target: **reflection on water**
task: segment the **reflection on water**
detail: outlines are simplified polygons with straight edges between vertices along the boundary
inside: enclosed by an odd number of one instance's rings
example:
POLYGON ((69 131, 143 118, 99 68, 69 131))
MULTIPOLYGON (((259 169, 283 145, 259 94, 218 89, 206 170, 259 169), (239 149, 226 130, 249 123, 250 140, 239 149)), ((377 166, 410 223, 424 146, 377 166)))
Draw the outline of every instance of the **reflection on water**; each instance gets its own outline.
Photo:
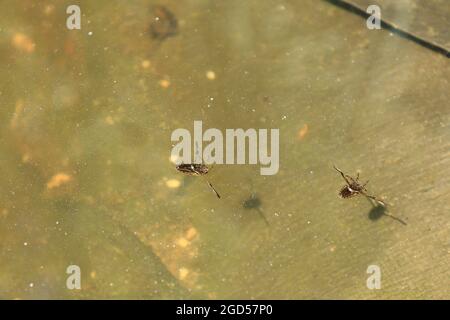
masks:
POLYGON ((187 1, 79 2, 83 13, 81 30, 67 30, 64 25, 65 7, 59 3, 37 4, 31 1, 0 4, 0 72, 1 119, 0 162, 0 236, 1 240, 0 283, 3 298, 399 298, 448 298, 449 228, 449 160, 448 59, 386 31, 369 32, 361 19, 324 1, 238 1, 208 2, 191 0, 187 1), (217 199, 202 179, 182 176, 169 160, 172 130, 192 127, 193 120, 202 120, 208 128, 280 128, 280 172, 274 176, 261 176, 257 165, 216 165, 208 176, 223 198, 217 199), (379 207, 372 207, 362 198, 343 201, 337 194, 342 183, 331 164, 340 162, 348 171, 360 170, 371 182, 370 189, 388 201, 392 214, 409 220, 406 228, 392 219, 377 219, 386 213, 379 207), (373 263, 381 266, 383 291, 366 289, 366 268, 373 263), (81 290, 66 289, 66 267, 78 264, 82 273, 81 290))

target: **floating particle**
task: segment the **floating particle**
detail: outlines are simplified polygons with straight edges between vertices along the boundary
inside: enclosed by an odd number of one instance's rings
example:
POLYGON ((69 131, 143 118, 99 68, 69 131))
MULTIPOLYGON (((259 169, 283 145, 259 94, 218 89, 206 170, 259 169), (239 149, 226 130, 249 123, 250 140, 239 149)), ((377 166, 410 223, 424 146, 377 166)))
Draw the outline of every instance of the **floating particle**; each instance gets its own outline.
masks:
POLYGON ((176 179, 170 179, 166 181, 166 185, 167 187, 172 189, 179 188, 181 184, 180 180, 176 179))
POLYGON ((141 64, 142 68, 146 69, 150 67, 151 65, 151 64, 150 60, 143 60, 141 64))
POLYGON ((47 5, 46 7, 45 5, 44 11, 43 11, 45 15, 49 15, 54 12, 55 6, 53 5, 47 5))
POLYGON ((26 35, 22 33, 15 33, 13 36, 12 40, 12 44, 16 49, 27 52, 28 53, 32 53, 35 49, 35 43, 26 35))
POLYGON ((179 269, 179 278, 180 280, 184 280, 189 273, 189 270, 186 268, 183 267, 179 269))
POLYGON ((301 140, 307 135, 309 128, 307 124, 303 124, 305 125, 298 131, 298 140, 301 140))
POLYGON ((177 242, 177 245, 183 248, 187 247, 190 243, 186 238, 182 237, 178 239, 177 238, 176 244, 177 242))
POLYGON ((26 153, 22 155, 22 162, 24 163, 28 163, 31 159, 31 155, 28 153, 26 153))
POLYGON ((216 79, 216 75, 214 71, 213 71, 210 70, 206 72, 206 76, 208 80, 214 80, 216 79))
POLYGON ((8 214, 9 213, 7 209, 2 209, 0 214, 2 217, 6 217, 8 214))
POLYGON ((163 79, 159 81, 159 84, 161 87, 166 89, 167 88, 170 86, 170 81, 166 79, 163 79))
POLYGON ((59 174, 55 174, 47 183, 47 189, 51 189, 56 188, 71 181, 72 179, 73 178, 69 175, 64 173, 57 173, 59 174))
POLYGON ((185 236, 188 240, 190 240, 194 239, 197 235, 198 234, 197 230, 193 227, 192 227, 188 229, 185 236))
POLYGON ((109 125, 113 125, 115 122, 112 116, 108 116, 105 118, 105 122, 109 125))

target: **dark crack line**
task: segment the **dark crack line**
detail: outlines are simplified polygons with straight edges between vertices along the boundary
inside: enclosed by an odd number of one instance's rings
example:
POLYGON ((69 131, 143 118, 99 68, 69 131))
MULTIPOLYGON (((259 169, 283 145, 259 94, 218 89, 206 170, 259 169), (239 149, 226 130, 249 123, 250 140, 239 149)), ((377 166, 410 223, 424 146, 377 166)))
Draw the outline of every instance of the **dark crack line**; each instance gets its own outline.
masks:
MULTIPOLYGON (((388 22, 381 18, 381 24, 382 28, 390 31, 394 34, 401 37, 414 42, 428 49, 443 55, 449 58, 450 56, 450 51, 444 47, 421 38, 405 30, 403 30, 389 22, 388 22)), ((344 2, 341 0, 323 0, 347 11, 351 12, 367 19, 371 15, 356 5, 348 2, 344 2)))

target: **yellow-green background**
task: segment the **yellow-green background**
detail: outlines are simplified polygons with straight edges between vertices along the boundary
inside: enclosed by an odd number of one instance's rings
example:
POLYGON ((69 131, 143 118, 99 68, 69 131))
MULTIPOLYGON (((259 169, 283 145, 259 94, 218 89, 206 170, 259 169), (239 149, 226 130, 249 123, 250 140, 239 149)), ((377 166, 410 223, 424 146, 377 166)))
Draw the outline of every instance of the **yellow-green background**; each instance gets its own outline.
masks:
POLYGON ((448 58, 385 30, 368 30, 363 19, 325 1, 309 0, 194 1, 2 1, 0 7, 0 297, 5 299, 84 298, 166 299, 171 298, 284 298, 361 298, 449 298, 450 208, 450 67, 448 58), (177 128, 193 129, 193 120, 203 120, 204 128, 280 128, 280 172, 274 176, 260 176, 258 166, 242 165, 214 166, 209 178, 224 197, 218 201, 203 180, 181 176, 169 160, 171 148, 170 133, 177 128), (363 197, 344 201, 336 195, 344 182, 332 168, 333 162, 350 175, 359 170, 363 179, 370 179, 369 190, 392 204, 391 213, 409 222, 407 227, 387 217, 370 220, 371 205, 363 197), (179 34, 160 43, 149 36, 153 4, 163 4, 175 14, 179 24, 179 34), (80 4, 82 15, 82 30, 66 30, 66 6, 80 4), (66 267, 72 264, 81 266, 82 290, 66 289, 66 267), (367 266, 374 264, 381 266, 382 290, 366 289, 367 266), (257 193, 270 226, 266 226, 256 210, 244 210, 242 202, 257 193), (48 188, 48 181, 61 172, 72 179, 58 187, 48 188), (167 188, 167 180, 178 179, 183 183, 178 189, 167 188), (27 37, 18 44, 14 42, 18 34, 27 37), (215 72, 215 80, 206 78, 207 71, 215 72), (308 127, 306 134, 299 139, 299 130, 308 127))

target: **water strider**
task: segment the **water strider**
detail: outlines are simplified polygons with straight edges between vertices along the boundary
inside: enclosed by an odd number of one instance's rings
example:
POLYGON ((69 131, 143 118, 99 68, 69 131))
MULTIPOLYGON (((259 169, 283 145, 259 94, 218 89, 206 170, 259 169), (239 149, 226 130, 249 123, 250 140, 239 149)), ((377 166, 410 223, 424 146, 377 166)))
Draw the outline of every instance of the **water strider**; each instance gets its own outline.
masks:
MULTIPOLYGON (((344 173, 333 164, 334 169, 339 172, 347 184, 340 190, 339 194, 341 198, 349 198, 353 197, 357 195, 363 195, 373 204, 372 200, 382 206, 383 210, 381 212, 385 215, 390 217, 395 220, 396 220, 405 225, 408 225, 404 221, 388 213, 386 213, 387 205, 386 203, 377 197, 367 193, 367 189, 364 187, 368 184, 369 180, 362 184, 360 183, 359 178, 359 173, 357 173, 356 179, 344 173)), ((378 206, 373 207, 379 207, 378 206)))
POLYGON ((333 165, 334 169, 338 171, 346 182, 346 186, 342 187, 339 193, 340 197, 345 198, 350 198, 357 195, 363 195, 373 200, 386 207, 386 203, 374 196, 367 193, 367 189, 365 187, 369 181, 366 181, 363 185, 359 181, 359 173, 357 173, 356 179, 348 175, 343 173, 340 169, 333 165))
MULTIPOLYGON (((176 166, 176 168, 178 171, 188 175, 199 176, 205 176, 209 171, 209 167, 203 164, 181 164, 176 166)), ((209 186, 214 192, 219 199, 222 198, 210 182, 207 179, 207 182, 209 186)))

